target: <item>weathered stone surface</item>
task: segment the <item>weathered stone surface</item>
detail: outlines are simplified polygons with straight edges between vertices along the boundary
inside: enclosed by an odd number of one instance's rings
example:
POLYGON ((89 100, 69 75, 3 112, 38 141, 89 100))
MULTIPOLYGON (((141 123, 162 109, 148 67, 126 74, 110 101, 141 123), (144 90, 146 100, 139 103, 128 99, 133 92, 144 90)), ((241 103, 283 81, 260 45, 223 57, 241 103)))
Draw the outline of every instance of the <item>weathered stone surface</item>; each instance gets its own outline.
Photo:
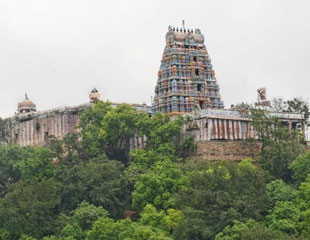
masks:
MULTIPOLYGON (((19 113, 0 122, 0 143, 6 144, 8 143, 13 144, 18 144, 22 146, 40 146, 45 144, 48 136, 53 136, 59 139, 61 139, 69 133, 77 133, 81 130, 78 128, 80 115, 87 108, 91 107, 91 103, 87 103, 76 106, 65 106, 43 111, 32 111, 19 113)), ((138 111, 145 111, 149 114, 151 114, 151 108, 144 104, 129 104, 138 111)), ((131 144, 132 148, 139 148, 144 146, 144 139, 139 138, 131 139, 131 144)), ((111 103, 111 107, 115 108, 120 103, 111 103)))
POLYGON ((206 161, 240 161, 245 158, 251 158, 256 159, 260 153, 262 144, 260 141, 249 142, 240 140, 241 141, 237 141, 201 141, 197 142, 197 150, 196 155, 192 157, 194 159, 206 161))

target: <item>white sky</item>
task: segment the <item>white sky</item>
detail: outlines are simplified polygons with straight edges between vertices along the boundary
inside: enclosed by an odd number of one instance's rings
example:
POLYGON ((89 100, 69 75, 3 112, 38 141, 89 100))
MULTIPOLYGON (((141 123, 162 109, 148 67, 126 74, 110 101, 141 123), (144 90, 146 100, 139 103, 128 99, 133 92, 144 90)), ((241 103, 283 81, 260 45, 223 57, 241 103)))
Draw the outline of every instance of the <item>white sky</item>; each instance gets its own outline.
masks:
POLYGON ((88 93, 95 85, 100 92, 104 100, 108 99, 115 102, 145 103, 150 104, 150 100, 153 95, 161 58, 165 44, 165 35, 169 25, 180 26, 184 18, 188 28, 200 28, 206 39, 206 45, 211 57, 225 106, 229 108, 230 104, 243 101, 252 102, 256 100, 256 89, 265 86, 269 97, 276 96, 290 98, 297 96, 307 98, 310 87, 309 75, 310 67, 310 0, 200 0, 183 1, 153 0, 119 1, 89 0, 0 0, 0 117, 12 116, 16 110, 18 101, 23 100, 25 91, 37 105, 39 111, 63 105, 77 105, 88 101, 88 93))

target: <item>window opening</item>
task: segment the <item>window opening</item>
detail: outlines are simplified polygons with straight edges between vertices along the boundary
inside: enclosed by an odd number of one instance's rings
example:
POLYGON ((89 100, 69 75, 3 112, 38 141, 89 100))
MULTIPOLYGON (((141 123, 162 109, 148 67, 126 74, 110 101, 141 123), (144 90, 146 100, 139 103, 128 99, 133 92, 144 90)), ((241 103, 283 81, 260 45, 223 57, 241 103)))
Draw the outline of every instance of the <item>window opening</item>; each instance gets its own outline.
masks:
POLYGON ((202 84, 198 84, 197 87, 197 91, 202 91, 202 84))

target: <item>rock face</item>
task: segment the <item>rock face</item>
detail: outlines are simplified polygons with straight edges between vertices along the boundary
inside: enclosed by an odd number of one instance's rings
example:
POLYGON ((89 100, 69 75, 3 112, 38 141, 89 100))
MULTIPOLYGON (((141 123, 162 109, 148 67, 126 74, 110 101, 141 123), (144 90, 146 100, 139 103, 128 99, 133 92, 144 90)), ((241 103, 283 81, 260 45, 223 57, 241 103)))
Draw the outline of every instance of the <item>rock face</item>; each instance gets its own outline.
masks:
POLYGON ((192 111, 196 106, 200 109, 213 108, 223 108, 224 106, 219 93, 219 89, 211 61, 207 50, 204 43, 204 38, 199 29, 191 30, 181 29, 169 27, 166 37, 166 44, 162 58, 160 68, 158 72, 158 79, 155 91, 155 95, 153 103, 153 112, 163 112, 172 115, 177 115, 192 111))
POLYGON ((262 143, 259 141, 249 142, 241 140, 239 141, 201 141, 197 142, 197 152, 193 159, 197 159, 205 161, 240 161, 245 158, 251 158, 256 159, 261 151, 262 143))

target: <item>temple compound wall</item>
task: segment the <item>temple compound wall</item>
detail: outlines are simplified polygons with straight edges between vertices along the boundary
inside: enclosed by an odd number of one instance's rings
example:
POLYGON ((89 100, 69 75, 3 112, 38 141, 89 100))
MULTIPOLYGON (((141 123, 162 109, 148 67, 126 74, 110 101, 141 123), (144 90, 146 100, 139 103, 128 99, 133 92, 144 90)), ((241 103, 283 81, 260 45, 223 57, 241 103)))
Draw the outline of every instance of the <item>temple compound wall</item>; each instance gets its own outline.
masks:
POLYGON ((9 128, 8 135, 9 143, 13 143, 18 144, 22 146, 35 145, 43 145, 46 141, 48 136, 53 136, 57 138, 62 138, 66 135, 70 133, 76 133, 79 131, 76 127, 79 123, 79 115, 86 106, 80 106, 78 107, 67 107, 54 109, 47 111, 19 114, 13 117, 9 118, 7 123, 9 128))
MULTIPOLYGON (((53 136, 60 139, 70 133, 79 133, 79 127, 78 129, 80 115, 85 109, 91 107, 92 102, 80 105, 68 107, 62 107, 44 111, 25 112, 17 114, 14 116, 6 119, 7 129, 7 143, 12 144, 18 144, 21 146, 37 146, 44 145, 48 137, 53 136)), ((131 148, 139 148, 144 147, 144 139, 139 138, 135 138, 130 141, 131 148)), ((139 111, 145 111, 150 113, 151 109, 144 104, 129 104, 139 111)), ((111 103, 112 107, 116 107, 118 103, 111 103)))
MULTIPOLYGON (((188 120, 185 128, 187 133, 193 135, 197 141, 205 141, 228 140, 235 140, 258 139, 258 137, 254 130, 252 123, 252 117, 250 112, 244 112, 236 110, 226 109, 206 109, 194 112, 185 116, 188 120)), ((275 117, 279 118, 283 125, 287 125, 289 129, 299 129, 304 132, 305 127, 304 124, 304 118, 302 114, 294 113, 278 113, 270 112, 267 114, 271 117, 275 117)))
MULTIPOLYGON (((257 158, 260 152, 261 144, 253 128, 251 114, 235 110, 221 109, 202 109, 183 116, 187 119, 184 129, 185 135, 190 136, 194 136, 197 144, 197 151, 194 158, 206 161, 219 161, 223 160, 238 161, 248 157, 257 158)), ((39 146, 44 144, 49 136, 53 136, 60 139, 70 133, 78 133, 79 117, 82 112, 87 108, 91 107, 91 103, 87 103, 78 106, 58 108, 46 111, 33 112, 17 114, 12 117, 7 119, 8 129, 8 143, 14 143, 23 146, 35 145, 39 146)), ((269 113, 269 115, 278 117, 284 124, 293 129, 296 128, 304 129, 303 125, 304 119, 302 114, 282 113, 269 113)), ((143 148, 146 144, 146 138, 133 137, 130 141, 130 148, 143 148)), ((151 109, 147 106, 142 104, 132 104, 139 111, 146 111, 150 113, 151 109)), ((112 108, 118 105, 112 102, 112 108)))
MULTIPOLYGON (((206 109, 194 112, 193 114, 184 116, 188 119, 185 129, 185 134, 189 136, 194 136, 197 143, 197 152, 193 158, 202 160, 213 161, 229 160, 232 161, 239 161, 245 158, 257 158, 261 150, 262 143, 259 140, 257 134, 254 130, 252 123, 252 118, 250 112, 244 112, 236 110, 220 109, 206 109)), ((302 114, 288 113, 275 113, 269 112, 269 116, 275 117, 279 118, 283 125, 287 126, 290 129, 300 129, 305 137, 305 129, 304 118, 302 114)))

